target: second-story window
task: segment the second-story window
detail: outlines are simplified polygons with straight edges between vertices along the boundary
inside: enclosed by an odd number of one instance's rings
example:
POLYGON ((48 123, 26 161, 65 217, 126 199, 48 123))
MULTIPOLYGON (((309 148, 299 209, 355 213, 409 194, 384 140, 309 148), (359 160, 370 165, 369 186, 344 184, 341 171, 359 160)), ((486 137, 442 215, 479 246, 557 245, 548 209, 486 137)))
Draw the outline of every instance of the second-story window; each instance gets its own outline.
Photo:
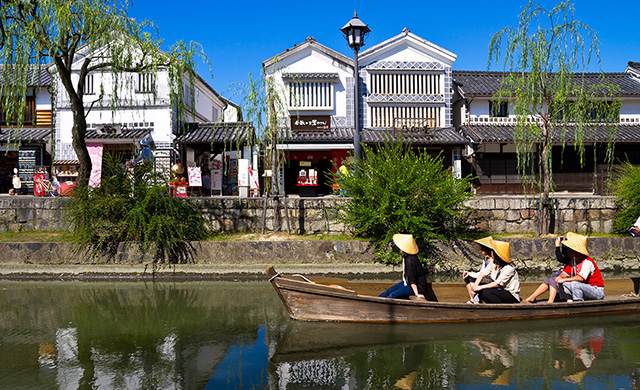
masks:
POLYGON ((20 113, 16 110, 24 109, 23 124, 33 124, 35 120, 35 115, 36 111, 35 106, 35 96, 26 96, 26 106, 23 108, 12 109, 8 108, 4 109, 0 105, 0 125, 6 125, 17 124, 20 113))
POLYGON ((289 84, 289 106, 292 108, 330 108, 333 106, 332 97, 332 83, 324 82, 301 82, 289 84))
POLYGON ((155 75, 147 73, 138 73, 138 77, 136 89, 136 93, 153 93, 155 90, 155 75))
POLYGON ((84 96, 85 95, 92 95, 95 93, 94 90, 94 75, 92 74, 88 74, 85 78, 85 83, 83 89, 84 96))
POLYGON ((437 95, 441 93, 440 88, 440 74, 414 73, 372 73, 370 89, 372 94, 390 94, 413 95, 437 95))
POLYGON ((500 101, 490 101, 489 104, 489 113, 490 117, 508 117, 509 113, 508 102, 500 101))

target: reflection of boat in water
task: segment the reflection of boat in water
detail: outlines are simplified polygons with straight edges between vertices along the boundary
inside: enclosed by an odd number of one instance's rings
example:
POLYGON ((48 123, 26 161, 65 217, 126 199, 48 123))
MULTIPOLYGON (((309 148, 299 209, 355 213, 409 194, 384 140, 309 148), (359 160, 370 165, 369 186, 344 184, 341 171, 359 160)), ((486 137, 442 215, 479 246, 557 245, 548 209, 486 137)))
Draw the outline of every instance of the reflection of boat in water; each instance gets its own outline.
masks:
MULTIPOLYGON (((362 351, 395 347, 413 346, 438 342, 458 341, 462 339, 469 341, 485 338, 498 344, 503 343, 495 341, 496 324, 491 322, 468 323, 402 324, 387 324, 365 323, 290 321, 277 343, 274 354, 271 358, 273 363, 290 362, 318 359, 326 359, 349 356, 362 351)), ((549 331, 562 330, 570 333, 579 328, 586 332, 590 329, 608 327, 612 325, 623 326, 627 324, 635 326, 637 322, 637 314, 622 314, 615 317, 591 317, 588 322, 581 323, 578 328, 574 318, 563 318, 543 319, 536 322, 535 331, 549 331)), ((500 323, 500 335, 522 335, 529 334, 533 331, 530 323, 521 321, 500 323)))
POLYGON ((356 291, 335 286, 329 286, 315 283, 305 278, 285 277, 276 272, 273 267, 267 267, 266 274, 292 319, 312 321, 364 322, 379 323, 423 323, 446 322, 469 322, 549 318, 634 312, 640 312, 640 297, 627 297, 623 296, 607 297, 602 300, 564 303, 512 304, 481 304, 477 305, 461 303, 438 302, 434 292, 430 301, 422 301, 382 298, 365 295, 359 295, 356 291))

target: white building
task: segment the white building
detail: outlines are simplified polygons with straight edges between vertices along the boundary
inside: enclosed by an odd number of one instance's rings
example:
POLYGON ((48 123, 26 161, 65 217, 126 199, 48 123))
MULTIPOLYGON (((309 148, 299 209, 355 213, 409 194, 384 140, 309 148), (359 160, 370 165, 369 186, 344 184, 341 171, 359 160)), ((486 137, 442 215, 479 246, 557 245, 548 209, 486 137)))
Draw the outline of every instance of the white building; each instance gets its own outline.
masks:
MULTIPOLYGON (((167 168, 172 158, 177 158, 174 141, 181 131, 175 102, 171 101, 168 69, 161 69, 152 73, 124 73, 116 75, 108 71, 91 73, 87 76, 84 88, 84 101, 87 126, 86 141, 91 155, 101 156, 104 151, 117 151, 133 157, 138 153, 140 140, 147 138, 155 143, 155 155, 158 163, 167 168)), ((196 76, 192 83, 185 73, 183 97, 186 107, 183 121, 197 123, 237 121, 237 107, 219 95, 201 78, 196 76)), ((68 94, 54 73, 56 119, 54 132, 55 140, 54 172, 63 180, 73 179, 78 173, 78 160, 72 145, 72 137, 73 115, 68 94)), ((72 81, 77 85, 81 66, 84 59, 81 55, 73 65, 72 81)), ((100 167, 94 167, 94 171, 100 167)))
MULTIPOLYGON (((362 143, 372 145, 382 142, 390 134, 435 153, 442 151, 447 162, 459 173, 461 152, 467 141, 453 127, 452 83, 451 70, 456 55, 411 33, 406 27, 400 34, 361 52, 359 56, 359 108, 362 143)), ((332 191, 330 179, 323 173, 342 164, 353 148, 354 120, 353 76, 355 64, 353 60, 316 42, 313 37, 263 62, 266 75, 275 79, 288 110, 282 114, 283 124, 288 125, 279 147, 287 152, 288 167, 283 168, 286 193, 298 193, 302 195, 327 194, 332 191), (303 177, 312 173, 317 175, 315 180, 303 177)))

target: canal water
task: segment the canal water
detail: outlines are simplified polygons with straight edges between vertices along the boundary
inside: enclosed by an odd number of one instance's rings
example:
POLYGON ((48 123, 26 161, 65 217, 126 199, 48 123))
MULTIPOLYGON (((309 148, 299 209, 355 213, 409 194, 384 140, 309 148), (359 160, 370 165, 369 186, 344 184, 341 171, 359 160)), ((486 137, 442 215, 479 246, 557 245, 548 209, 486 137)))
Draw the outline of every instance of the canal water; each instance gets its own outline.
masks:
POLYGON ((640 314, 628 315, 472 324, 425 325, 376 325, 296 322, 289 320, 275 293, 266 281, 237 282, 227 281, 161 282, 130 281, 19 281, 1 280, 0 285, 0 389, 7 389, 334 389, 434 389, 542 388, 551 389, 640 389, 640 314))

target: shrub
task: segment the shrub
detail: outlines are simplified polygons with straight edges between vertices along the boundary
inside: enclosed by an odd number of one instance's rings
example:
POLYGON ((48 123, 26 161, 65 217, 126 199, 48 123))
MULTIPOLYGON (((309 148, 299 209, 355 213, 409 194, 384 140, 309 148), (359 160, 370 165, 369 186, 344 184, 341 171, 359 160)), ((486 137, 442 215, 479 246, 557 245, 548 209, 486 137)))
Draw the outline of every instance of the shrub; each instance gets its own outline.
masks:
POLYGON ((628 229, 634 224, 640 214, 640 167, 634 167, 630 162, 626 162, 616 169, 616 174, 615 178, 612 182, 611 188, 616 197, 616 202, 618 206, 618 210, 614 224, 614 231, 618 233, 627 233, 628 229))
MULTIPOLYGON (((378 251, 385 249, 395 233, 412 233, 416 240, 429 245, 429 240, 436 239, 445 240, 462 225, 463 202, 470 197, 470 178, 457 179, 444 167, 442 154, 433 157, 423 150, 416 150, 399 142, 388 142, 375 149, 364 146, 366 158, 351 165, 350 173, 346 175, 334 174, 334 178, 352 201, 339 203, 337 218, 351 227, 356 236, 367 238, 377 247, 378 251)), ((395 262, 387 255, 388 262, 395 262)))
POLYGON ((129 168, 109 154, 104 154, 101 183, 98 188, 78 187, 64 210, 79 249, 87 249, 91 255, 102 255, 112 259, 128 246, 134 246, 142 253, 152 253, 155 262, 187 262, 195 255, 195 251, 189 242, 206 238, 207 234, 206 223, 199 209, 191 202, 172 197, 167 180, 160 175, 154 174, 151 164, 145 164, 129 168))

